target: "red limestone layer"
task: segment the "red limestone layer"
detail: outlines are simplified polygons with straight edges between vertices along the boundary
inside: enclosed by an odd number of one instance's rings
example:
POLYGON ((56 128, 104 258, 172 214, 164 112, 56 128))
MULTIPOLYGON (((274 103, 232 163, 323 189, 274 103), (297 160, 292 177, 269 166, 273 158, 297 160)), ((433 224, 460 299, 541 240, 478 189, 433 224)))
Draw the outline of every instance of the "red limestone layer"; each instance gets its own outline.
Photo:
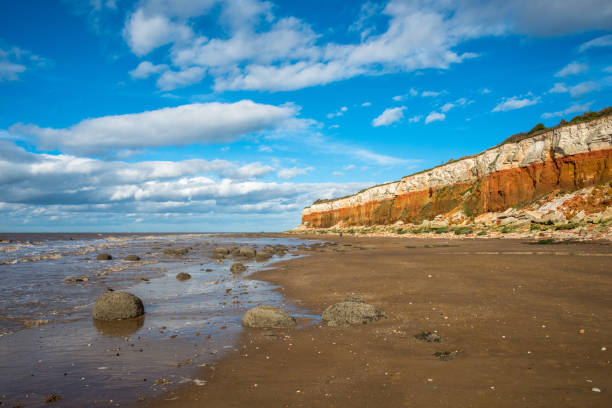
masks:
POLYGON ((302 223, 306 227, 325 228, 337 225, 384 225, 402 221, 406 223, 417 223, 460 208, 467 217, 473 217, 483 213, 504 211, 510 207, 531 202, 544 194, 557 190, 572 191, 612 180, 612 115, 586 122, 566 125, 514 143, 507 143, 485 151, 477 155, 403 178, 399 181, 373 187, 351 196, 338 199, 320 201, 303 210, 302 223))

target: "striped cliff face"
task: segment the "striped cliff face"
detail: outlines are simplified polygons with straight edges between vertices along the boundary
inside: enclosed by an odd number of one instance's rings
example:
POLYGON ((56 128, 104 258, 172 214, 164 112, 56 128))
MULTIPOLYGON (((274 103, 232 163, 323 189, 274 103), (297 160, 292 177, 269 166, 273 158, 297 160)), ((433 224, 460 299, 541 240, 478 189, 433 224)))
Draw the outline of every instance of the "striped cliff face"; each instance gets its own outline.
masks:
POLYGON ((417 223, 460 208, 466 216, 470 217, 489 212, 503 211, 512 206, 528 203, 547 193, 557 190, 571 191, 612 180, 612 115, 587 122, 560 127, 518 142, 504 144, 467 158, 403 178, 399 181, 370 188, 352 196, 316 203, 302 211, 302 224, 322 229, 340 223, 344 225, 383 225, 398 222, 417 223))

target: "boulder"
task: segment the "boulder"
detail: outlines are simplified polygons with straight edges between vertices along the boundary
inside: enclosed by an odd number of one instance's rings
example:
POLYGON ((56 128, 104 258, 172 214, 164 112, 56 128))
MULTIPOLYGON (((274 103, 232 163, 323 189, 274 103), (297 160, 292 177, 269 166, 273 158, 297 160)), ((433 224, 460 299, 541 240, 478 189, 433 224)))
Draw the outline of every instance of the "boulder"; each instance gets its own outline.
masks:
POLYGON ((231 252, 229 248, 221 247, 217 247, 216 249, 215 247, 214 253, 223 255, 227 255, 231 252))
POLYGON ((264 262, 271 258, 273 255, 273 253, 267 252, 257 252, 255 258, 257 262, 264 262))
POLYGON ((346 326, 356 324, 364 324, 370 322, 376 321, 382 318, 387 318, 386 314, 375 307, 365 302, 359 298, 355 298, 351 296, 346 298, 343 302, 337 303, 328 307, 322 314, 322 320, 327 322, 328 326, 346 326))
POLYGON ((109 291, 100 296, 95 303, 93 310, 93 318, 100 320, 107 320, 128 319, 144 315, 144 307, 141 299, 130 293, 119 291, 109 291))
POLYGON ((284 310, 277 307, 269 306, 257 306, 247 311, 242 318, 242 325, 246 327, 257 328, 291 328, 296 326, 296 320, 291 315, 284 310))
POLYGON ((106 253, 101 253, 103 254, 98 254, 96 258, 98 260, 112 260, 112 256, 110 254, 106 253))
POLYGON ((189 252, 190 248, 171 248, 163 251, 163 253, 167 255, 178 256, 183 256, 187 254, 189 252))
POLYGON ((240 256, 248 258, 255 258, 256 254, 256 251, 252 248, 245 247, 239 249, 238 254, 240 256))
POLYGON ((237 274, 242 273, 246 271, 246 266, 239 262, 236 262, 231 265, 230 270, 232 273, 237 274))
POLYGON ((550 225, 564 223, 566 222, 565 216, 557 211, 552 211, 547 214, 543 216, 539 222, 543 224, 546 224, 550 225))
POLYGON ((185 281, 190 279, 191 277, 191 275, 187 273, 183 272, 181 272, 176 275, 176 279, 180 281, 185 281))
POLYGON ((124 260, 129 261, 139 261, 141 258, 139 256, 135 255, 128 255, 128 256, 124 258, 124 260))

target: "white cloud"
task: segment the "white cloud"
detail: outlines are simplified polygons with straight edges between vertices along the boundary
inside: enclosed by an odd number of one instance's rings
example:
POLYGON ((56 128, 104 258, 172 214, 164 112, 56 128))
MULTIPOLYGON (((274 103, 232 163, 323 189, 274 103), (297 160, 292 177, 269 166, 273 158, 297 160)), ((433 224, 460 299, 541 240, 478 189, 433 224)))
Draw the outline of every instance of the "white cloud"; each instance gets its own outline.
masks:
MULTIPOLYGON (((135 54, 144 55, 165 44, 171 44, 170 55, 174 71, 181 72, 196 67, 212 77, 215 90, 260 90, 283 91, 325 84, 361 75, 375 75, 397 72, 419 72, 426 68, 445 69, 478 55, 474 52, 458 53, 457 47, 469 40, 490 35, 525 34, 534 36, 556 36, 591 30, 612 28, 612 12, 607 5, 607 0, 586 0, 580 3, 560 1, 552 9, 549 2, 542 0, 520 0, 509 2, 477 2, 473 1, 445 2, 391 0, 385 5, 365 2, 349 30, 359 30, 359 41, 340 44, 325 41, 326 36, 315 33, 310 25, 294 17, 276 18, 271 2, 256 0, 197 0, 191 1, 141 0, 137 9, 126 21, 123 35, 135 54), (222 27, 211 27, 210 32, 223 32, 223 37, 209 38, 192 31, 192 20, 213 11, 220 10, 218 21, 222 27), (382 19, 386 20, 382 30, 377 25, 382 19)), ((202 81, 203 75, 193 75, 175 84, 181 87, 202 81)))
POLYGON ((568 88, 566 87, 565 83, 555 83, 553 87, 547 92, 550 93, 564 93, 568 92, 568 88))
POLYGON ((174 71, 170 70, 166 71, 158 78, 157 83, 159 88, 165 91, 171 90, 188 85, 199 82, 203 79, 206 73, 204 68, 198 67, 192 67, 179 71, 174 71))
POLYGON ((372 126, 377 127, 384 126, 388 126, 392 124, 401 121, 404 117, 403 111, 407 108, 403 106, 402 107, 390 108, 385 109, 381 114, 372 121, 372 126))
POLYGON ((591 48, 600 47, 605 47, 612 46, 612 34, 608 34, 591 40, 584 43, 579 47, 579 51, 582 52, 587 50, 591 48))
POLYGON ((600 86, 596 83, 591 81, 587 81, 578 84, 569 88, 569 92, 572 97, 579 97, 586 94, 596 90, 600 89, 600 86))
POLYGON ((48 64, 48 60, 47 59, 34 54, 27 50, 17 47, 13 47, 5 49, 0 48, 0 82, 5 81, 15 81, 21 78, 19 76, 32 67, 42 67, 48 64))
POLYGON ((345 170, 350 170, 355 169, 356 166, 354 164, 350 164, 345 166, 342 168, 345 170))
POLYGON ((343 115, 348 109, 345 105, 338 110, 338 111, 327 114, 326 117, 329 119, 331 119, 335 117, 339 117, 343 115))
POLYGON ((263 145, 258 148, 259 153, 260 152, 264 152, 269 153, 273 151, 269 146, 268 146, 263 145))
POLYGON ((372 103, 370 102, 365 102, 360 105, 363 107, 367 107, 372 106, 372 103))
POLYGON ((334 171, 333 170, 332 175, 337 177, 344 176, 344 173, 338 171, 334 171))
POLYGON ((443 91, 423 91, 421 94, 422 97, 436 97, 445 92, 443 91))
POLYGON ((510 98, 504 98, 499 104, 494 107, 493 112, 502 112, 519 109, 536 104, 540 101, 538 97, 524 97, 514 96, 510 98))
POLYGON ((310 167, 302 168, 292 167, 294 168, 288 168, 279 170, 277 174, 278 177, 284 179, 290 179, 295 177, 299 175, 305 175, 314 170, 314 167, 310 167))
POLYGON ((572 62, 555 74, 556 77, 564 77, 572 75, 576 75, 587 71, 588 69, 588 65, 583 63, 573 62, 572 62))
POLYGON ((259 104, 246 99, 235 103, 198 103, 133 114, 110 116, 84 120, 71 127, 62 129, 43 128, 33 125, 15 124, 10 129, 10 133, 35 136, 43 148, 54 148, 58 147, 70 152, 81 152, 98 155, 122 149, 137 149, 148 147, 175 145, 185 145, 195 143, 224 143, 234 141, 246 134, 274 129, 283 126, 298 126, 300 120, 295 118, 298 109, 294 106, 278 106, 259 104))
POLYGON ((425 123, 428 124, 435 121, 444 121, 446 117, 444 113, 434 112, 436 111, 429 113, 425 120, 425 123))
POLYGON ((417 123, 422 119, 422 115, 416 115, 408 119, 409 123, 417 123))
POLYGON ((190 28, 183 24, 173 22, 166 16, 162 14, 146 15, 145 11, 139 8, 128 18, 123 32, 123 36, 133 52, 139 56, 144 56, 160 46, 174 42, 181 42, 186 41, 191 38, 193 34, 190 28))
POLYGON ((134 79, 145 79, 152 75, 168 70, 168 65, 164 64, 155 65, 148 61, 143 61, 133 70, 129 72, 130 76, 134 79))
POLYGON ((491 89, 486 88, 482 89, 480 93, 484 95, 489 94, 493 91, 489 90, 491 89))
POLYGON ((544 113, 540 116, 545 119, 556 117, 561 117, 569 114, 576 113, 580 113, 588 111, 593 102, 589 102, 582 104, 576 104, 572 105, 566 109, 561 111, 554 112, 548 113, 544 113))

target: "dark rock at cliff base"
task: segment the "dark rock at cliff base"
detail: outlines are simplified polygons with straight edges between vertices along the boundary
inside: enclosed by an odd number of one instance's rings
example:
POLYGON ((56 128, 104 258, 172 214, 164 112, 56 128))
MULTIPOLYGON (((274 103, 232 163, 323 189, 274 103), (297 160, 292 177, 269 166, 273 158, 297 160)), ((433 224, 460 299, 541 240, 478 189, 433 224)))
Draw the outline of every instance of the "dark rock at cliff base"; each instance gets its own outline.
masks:
POLYGON ((248 258, 255 258, 256 254, 256 251, 252 248, 245 247, 239 249, 238 256, 240 256, 248 258))
POLYGON ((190 279, 191 277, 191 275, 187 273, 183 272, 181 272, 176 275, 176 279, 180 281, 185 281, 190 279))
POLYGON ((97 299, 93 309, 93 319, 105 320, 128 319, 144 315, 144 306, 141 299, 130 293, 118 291, 114 291, 110 292, 106 292, 97 299))
POLYGON ((190 248, 171 248, 163 251, 163 253, 167 255, 178 256, 183 256, 187 254, 189 252, 190 248))
POLYGON ((111 255, 106 253, 102 253, 97 255, 96 259, 100 261, 101 260, 112 260, 112 256, 111 255))
POLYGON ((133 261, 131 262, 138 261, 141 259, 139 256, 135 255, 129 255, 123 259, 127 261, 133 261))
POLYGON ((344 301, 330 306, 322 313, 322 320, 327 322, 328 326, 346 326, 356 324, 363 324, 376 321, 382 318, 387 318, 386 314, 375 307, 362 301, 344 301))
POLYGON ((255 258, 257 262, 264 262, 271 258, 273 255, 272 253, 268 252, 257 252, 255 258))
POLYGON ((231 265, 230 270, 232 273, 237 274, 242 273, 246 271, 246 266, 239 262, 236 262, 231 265))
POLYGON ((413 336, 418 340, 428 342, 441 342, 442 340, 441 336, 438 334, 434 332, 428 332, 424 331, 413 336))
POLYGON ((291 315, 284 310, 277 307, 269 306, 257 306, 247 311, 242 318, 242 325, 246 327, 255 328, 291 328, 296 326, 296 320, 291 315))

